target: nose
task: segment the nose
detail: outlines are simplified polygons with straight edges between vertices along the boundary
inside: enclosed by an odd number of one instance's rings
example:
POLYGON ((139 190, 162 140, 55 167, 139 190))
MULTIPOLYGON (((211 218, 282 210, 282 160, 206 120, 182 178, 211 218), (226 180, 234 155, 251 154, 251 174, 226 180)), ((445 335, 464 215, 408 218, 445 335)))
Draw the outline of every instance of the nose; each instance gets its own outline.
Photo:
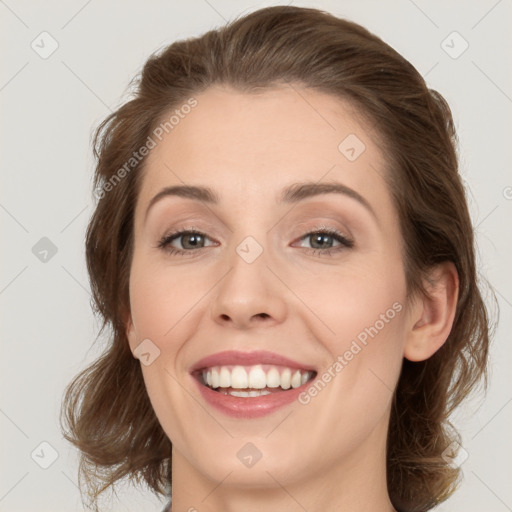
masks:
POLYGON ((286 287, 276 275, 275 269, 268 269, 264 251, 255 261, 248 263, 236 251, 230 262, 230 268, 214 289, 211 305, 212 320, 221 325, 245 330, 254 327, 272 326, 283 322, 287 314, 286 295, 286 287))

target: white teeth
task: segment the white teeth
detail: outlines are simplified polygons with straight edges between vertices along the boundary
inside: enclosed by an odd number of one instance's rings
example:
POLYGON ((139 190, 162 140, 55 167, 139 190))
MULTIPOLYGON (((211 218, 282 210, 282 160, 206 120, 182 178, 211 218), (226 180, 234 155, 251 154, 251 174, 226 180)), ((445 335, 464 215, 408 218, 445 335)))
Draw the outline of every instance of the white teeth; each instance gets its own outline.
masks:
POLYGON ((281 379, 281 384, 280 384, 283 389, 289 389, 291 386, 291 370, 289 369, 285 369, 281 374, 280 381, 281 379))
MULTIPOLYGON (((243 389, 248 387, 248 376, 246 370, 241 366, 235 366, 231 373, 231 387, 239 389, 243 389)), ((217 386, 212 386, 215 387, 217 386)))
POLYGON ((222 367, 220 371, 219 383, 219 387, 223 387, 226 388, 231 387, 231 375, 230 371, 226 368, 222 367))
POLYGON ((301 384, 301 375, 300 371, 296 371, 292 376, 291 381, 291 386, 292 388, 296 388, 300 386, 301 384))
POLYGON ((217 389, 225 394, 231 394, 234 396, 259 396, 271 393, 264 388, 279 388, 286 390, 293 388, 297 388, 307 383, 313 376, 315 372, 273 366, 267 367, 267 371, 260 365, 256 365, 249 367, 245 367, 238 365, 233 367, 229 366, 211 367, 202 371, 202 382, 212 388, 217 389), (249 391, 237 391, 242 390, 252 389, 249 391))
POLYGON ((214 389, 215 388, 219 387, 219 373, 216 368, 213 368, 211 374, 211 385, 214 389))
POLYGON ((270 392, 265 390, 254 390, 246 392, 247 391, 237 391, 233 390, 226 393, 227 394, 232 396, 241 397, 253 397, 266 395, 270 394, 270 392))
POLYGON ((280 386, 280 378, 279 371, 275 368, 271 368, 268 372, 266 376, 266 379, 267 387, 272 388, 276 388, 280 386))
POLYGON ((266 381, 266 375, 261 366, 255 366, 251 368, 249 375, 249 383, 248 387, 256 389, 261 389, 265 388, 267 384, 266 381))

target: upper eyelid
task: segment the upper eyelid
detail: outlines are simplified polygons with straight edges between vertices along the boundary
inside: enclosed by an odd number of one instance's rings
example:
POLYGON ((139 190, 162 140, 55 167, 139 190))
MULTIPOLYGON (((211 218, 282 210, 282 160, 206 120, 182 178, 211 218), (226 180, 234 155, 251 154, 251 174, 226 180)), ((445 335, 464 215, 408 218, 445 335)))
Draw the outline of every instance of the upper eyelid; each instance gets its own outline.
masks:
MULTIPOLYGON (((347 234, 344 230, 330 226, 322 225, 318 225, 310 228, 304 228, 303 234, 293 240, 294 242, 302 240, 315 233, 325 233, 330 236, 341 238, 346 242, 352 246, 355 245, 354 238, 349 234, 347 234)), ((218 243, 215 239, 208 235, 205 231, 195 227, 184 227, 176 230, 162 236, 157 246, 158 247, 164 240, 168 240, 168 244, 175 241, 188 234, 197 234, 202 236, 211 241, 218 243)))
MULTIPOLYGON (((307 228, 305 226, 302 230, 303 234, 300 236, 303 237, 309 234, 318 232, 327 231, 334 231, 339 233, 343 235, 347 238, 352 238, 347 231, 341 228, 337 228, 323 224, 307 228)), ((207 237, 213 239, 205 230, 200 228, 194 227, 183 227, 164 233, 163 237, 180 236, 185 234, 194 233, 202 235, 207 237)))

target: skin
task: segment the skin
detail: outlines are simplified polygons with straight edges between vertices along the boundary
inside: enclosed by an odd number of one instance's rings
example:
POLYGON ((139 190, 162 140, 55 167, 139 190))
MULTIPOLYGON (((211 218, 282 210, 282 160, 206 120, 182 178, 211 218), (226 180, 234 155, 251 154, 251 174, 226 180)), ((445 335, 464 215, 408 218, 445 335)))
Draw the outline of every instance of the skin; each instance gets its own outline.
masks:
MULTIPOLYGON (((173 444, 173 511, 327 511, 393 511, 386 487, 386 440, 392 394, 398 379, 403 356, 416 361, 428 358, 445 342, 453 322, 458 286, 454 265, 445 263, 431 272, 435 282, 428 299, 415 298, 408 303, 397 213, 384 178, 386 161, 374 142, 375 136, 345 101, 316 91, 284 86, 251 95, 216 86, 196 96, 198 104, 149 154, 135 212, 135 242, 130 278, 130 311, 125 324, 132 353, 145 338, 157 346, 161 354, 149 365, 141 366, 148 394, 160 423, 173 444), (396 302, 403 307, 307 405, 296 402, 259 419, 232 418, 210 407, 198 392, 188 369, 201 358, 225 350, 268 350, 316 367, 320 377, 366 328, 373 325, 396 302), (375 212, 375 216, 356 200, 343 194, 324 194, 292 204, 278 204, 276 199, 283 188, 299 181, 340 182, 363 196, 375 212), (156 246, 164 235, 192 226, 205 234, 204 249, 188 249, 191 255, 173 255, 156 246), (190 198, 164 197, 146 213, 149 202, 163 187, 180 184, 209 186, 221 197, 218 205, 210 205, 190 198), (314 243, 309 235, 322 225, 342 231, 355 245, 330 254, 308 252, 314 243), (367 147, 352 163, 337 148, 348 134, 355 134, 367 147), (263 253, 249 265, 235 249, 249 235, 263 248, 263 253), (236 454, 249 441, 263 454, 255 465, 247 469, 236 454)), ((184 250, 187 239, 175 239, 171 246, 184 250)), ((336 239, 328 238, 328 243, 340 247, 336 239)))

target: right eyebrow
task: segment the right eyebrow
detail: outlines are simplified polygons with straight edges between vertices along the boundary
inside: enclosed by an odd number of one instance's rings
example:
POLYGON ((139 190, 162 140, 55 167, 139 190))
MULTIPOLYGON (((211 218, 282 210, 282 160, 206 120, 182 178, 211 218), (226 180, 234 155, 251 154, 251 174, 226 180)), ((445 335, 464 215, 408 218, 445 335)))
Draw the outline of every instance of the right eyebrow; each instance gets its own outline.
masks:
POLYGON ((175 196, 185 198, 194 199, 211 204, 218 204, 220 200, 217 194, 211 188, 201 186, 179 185, 173 186, 165 187, 152 198, 146 210, 145 219, 153 205, 164 197, 175 196))

